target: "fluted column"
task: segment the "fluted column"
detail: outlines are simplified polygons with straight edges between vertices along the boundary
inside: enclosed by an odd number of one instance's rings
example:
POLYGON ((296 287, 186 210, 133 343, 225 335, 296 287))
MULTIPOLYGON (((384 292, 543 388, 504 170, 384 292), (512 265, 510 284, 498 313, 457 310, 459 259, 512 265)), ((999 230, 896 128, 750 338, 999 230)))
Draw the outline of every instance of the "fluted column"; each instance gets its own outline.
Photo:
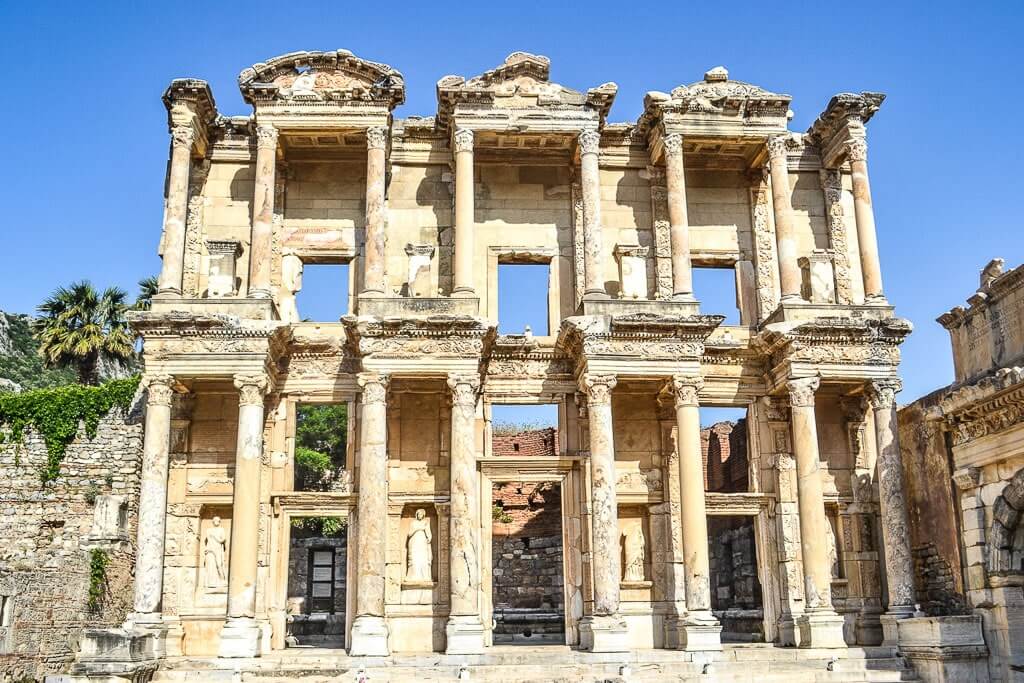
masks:
POLYGON ((782 301, 801 300, 801 278, 798 260, 797 244, 794 229, 787 161, 788 136, 778 135, 768 139, 767 146, 769 158, 774 214, 782 301))
POLYGON ((600 199, 599 152, 600 134, 594 130, 587 130, 580 133, 578 139, 581 162, 581 183, 583 202, 583 218, 585 299, 599 299, 608 298, 604 285, 602 229, 600 199))
POLYGON ((581 647, 597 652, 620 651, 625 647, 625 623, 619 615, 621 570, 614 444, 611 393, 618 380, 612 374, 585 374, 580 379, 580 390, 585 393, 587 402, 590 460, 591 516, 591 559, 593 595, 593 613, 580 621, 581 647))
POLYGON ((804 579, 805 613, 796 620, 800 633, 800 645, 807 647, 845 647, 842 629, 843 620, 833 610, 831 595, 832 575, 828 544, 828 521, 825 512, 815 411, 815 393, 821 384, 818 377, 793 380, 787 383, 790 400, 791 427, 796 468, 801 550, 804 579))
POLYGON ((367 158, 364 280, 363 294, 385 294, 386 281, 385 270, 385 155, 387 140, 387 129, 383 127, 372 127, 367 130, 367 158))
POLYGON ((134 612, 128 619, 135 624, 160 623, 163 579, 170 428, 173 378, 169 375, 146 377, 147 396, 138 520, 137 551, 135 573, 134 612))
POLYGON ((184 258, 189 182, 192 149, 195 137, 195 131, 191 126, 177 125, 171 128, 172 144, 163 232, 162 251, 162 267, 158 282, 158 293, 169 295, 181 295, 184 258))
POLYGON ((474 274, 473 270, 474 256, 475 205, 474 200, 474 134, 472 130, 459 127, 455 132, 453 138, 455 153, 455 234, 454 277, 453 296, 475 297, 474 274))
POLYGON ((687 614, 683 622, 684 639, 680 644, 686 650, 721 650, 721 626, 711 612, 709 549, 702 452, 698 393, 704 384, 700 377, 679 375, 672 378, 677 424, 677 443, 680 480, 682 539, 686 580, 686 596, 687 614))
POLYGON ((877 448, 876 475, 878 484, 883 544, 886 571, 888 599, 887 611, 882 617, 883 634, 886 644, 896 644, 898 634, 895 621, 913 616, 915 595, 914 570, 909 529, 909 518, 904 495, 904 484, 898 433, 896 395, 903 387, 899 379, 869 381, 865 394, 873 411, 877 448))
POLYGON ((668 208, 670 227, 670 236, 673 290, 673 298, 679 300, 689 300, 693 298, 692 272, 691 268, 685 175, 682 135, 674 133, 665 136, 664 141, 668 208))
POLYGON ((362 388, 358 461, 357 543, 356 612, 352 626, 350 656, 385 656, 389 654, 388 627, 384 616, 388 489, 387 482, 387 426, 386 403, 389 376, 374 373, 360 373, 357 379, 362 388))
POLYGON ((480 614, 479 515, 479 501, 475 431, 477 398, 480 385, 478 375, 449 375, 447 382, 452 394, 450 465, 450 614, 446 628, 447 639, 446 650, 447 654, 469 654, 482 653, 484 648, 484 631, 480 614))
POLYGON ((263 450, 264 412, 264 399, 268 386, 267 377, 263 375, 234 375, 234 385, 239 391, 239 404, 235 466, 233 478, 232 513, 228 576, 227 619, 221 634, 220 657, 252 657, 259 655, 259 630, 255 622, 257 564, 258 559, 260 471, 263 450))
POLYGON ((257 140, 256 171, 254 184, 253 219, 249 254, 250 262, 248 293, 251 298, 269 298, 271 294, 271 265, 272 231, 275 191, 276 153, 278 141, 278 131, 274 126, 262 125, 256 128, 257 140))
POLYGON ((852 174, 852 188, 854 200, 854 208, 865 297, 866 302, 885 301, 883 290, 876 231, 867 166, 867 142, 863 139, 854 139, 847 145, 847 156, 850 162, 852 174))

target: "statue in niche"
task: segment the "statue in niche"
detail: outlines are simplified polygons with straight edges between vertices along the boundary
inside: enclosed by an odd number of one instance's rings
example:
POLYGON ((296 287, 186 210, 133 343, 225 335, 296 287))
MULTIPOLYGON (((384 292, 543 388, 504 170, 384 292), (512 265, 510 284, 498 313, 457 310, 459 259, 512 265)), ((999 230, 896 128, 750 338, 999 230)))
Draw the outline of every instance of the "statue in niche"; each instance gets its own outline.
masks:
POLYGON ((426 511, 422 508, 415 511, 415 518, 410 525, 407 538, 407 568, 405 581, 411 583, 428 583, 432 581, 432 535, 430 521, 426 516, 426 511))
POLYGON ((644 571, 645 549, 646 545, 642 525, 634 524, 623 536, 623 545, 625 561, 624 566, 624 582, 641 582, 645 580, 644 571))
POLYGON ((302 287, 303 269, 304 265, 300 257, 292 253, 287 253, 283 256, 282 265, 281 284, 279 292, 279 314, 282 321, 289 324, 299 322, 299 314, 296 303, 296 296, 302 287))
POLYGON ((204 578, 203 585, 212 592, 222 592, 226 586, 227 578, 225 559, 225 550, 227 537, 219 516, 213 516, 212 521, 212 526, 207 532, 203 543, 204 561, 204 578))

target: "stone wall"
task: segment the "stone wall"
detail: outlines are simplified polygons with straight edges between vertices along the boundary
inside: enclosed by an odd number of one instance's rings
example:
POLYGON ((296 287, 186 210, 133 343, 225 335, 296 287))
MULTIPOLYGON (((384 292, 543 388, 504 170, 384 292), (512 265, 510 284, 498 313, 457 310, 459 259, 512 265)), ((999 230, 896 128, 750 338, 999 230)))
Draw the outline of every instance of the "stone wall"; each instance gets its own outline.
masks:
POLYGON ((709 535, 712 608, 722 622, 724 631, 734 639, 739 639, 760 641, 764 639, 762 603, 762 590, 758 576, 754 525, 752 517, 723 517, 711 516, 709 520, 709 535))
POLYGON ((701 430, 702 453, 705 477, 705 490, 715 492, 738 492, 747 491, 749 482, 746 423, 745 418, 734 422, 721 422, 701 430))
POLYGON ((12 602, 7 638, 0 641, 0 675, 12 678, 42 678, 43 674, 63 671, 72 659, 82 628, 120 625, 131 608, 133 585, 132 574, 143 427, 138 415, 127 416, 116 408, 99 423, 96 438, 89 440, 82 430, 66 450, 59 477, 43 486, 38 472, 46 461, 46 448, 39 434, 29 431, 22 443, 0 443, 0 594, 12 602), (97 610, 88 608, 90 551, 103 550, 109 558, 104 595, 97 610))
POLYGON ((294 619, 290 631, 300 645, 312 645, 317 646, 334 645, 339 647, 343 645, 346 616, 347 560, 347 532, 342 532, 335 536, 325 537, 294 527, 291 532, 288 573, 288 588, 289 612, 294 619), (333 609, 329 612, 325 610, 313 610, 309 588, 310 554, 313 549, 331 550, 334 554, 333 577, 333 609), (290 604, 301 600, 301 607, 290 604))
POLYGON ((557 456, 558 444, 558 437, 557 428, 551 427, 542 429, 519 432, 512 434, 495 434, 492 438, 492 452, 494 456, 557 456))

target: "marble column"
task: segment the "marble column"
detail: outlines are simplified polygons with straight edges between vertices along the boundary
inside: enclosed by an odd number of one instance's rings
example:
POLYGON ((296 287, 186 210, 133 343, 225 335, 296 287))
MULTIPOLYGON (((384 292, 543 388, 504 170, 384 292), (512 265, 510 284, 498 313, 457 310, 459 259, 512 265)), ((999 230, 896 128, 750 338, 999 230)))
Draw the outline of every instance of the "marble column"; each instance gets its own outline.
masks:
POLYGON ((592 539, 590 546, 593 594, 593 611, 580 621, 581 648, 595 652, 618 652, 627 650, 626 624, 619 612, 621 570, 615 461, 611 396, 617 381, 613 374, 585 374, 580 379, 580 388, 587 398, 590 460, 591 508, 590 522, 592 539))
POLYGON ((219 653, 220 657, 253 657, 259 654, 260 630, 255 620, 260 504, 259 497, 264 425, 264 399, 268 386, 267 376, 263 375, 234 375, 234 385, 239 391, 239 404, 235 466, 233 478, 232 513, 228 575, 227 618, 222 632, 219 653))
POLYGON ((866 387, 866 397, 873 411, 877 449, 876 474, 878 486, 884 556, 886 572, 888 605, 885 613, 881 617, 884 645, 897 645, 897 620, 913 616, 915 595, 914 570, 909 529, 909 518, 904 495, 904 485, 898 434, 896 395, 902 388, 901 380, 895 379, 869 381, 866 387))
POLYGON ((455 153, 455 239, 453 296, 468 297, 475 297, 474 274, 474 233, 475 229, 474 174, 474 134, 472 130, 459 127, 455 132, 453 138, 455 153))
POLYGON ((166 516, 172 399, 174 378, 169 375, 147 376, 147 395, 139 507, 133 614, 128 619, 134 625, 160 624, 163 582, 166 516))
POLYGON ((667 193, 670 233, 673 290, 673 300, 693 300, 693 293, 689 238, 689 233, 682 134, 668 134, 664 139, 667 193))
POLYGON ((162 267, 158 282, 158 293, 171 296, 182 294, 182 284, 188 203, 188 194, 192 149, 195 137, 195 130, 190 126, 177 125, 171 128, 172 144, 162 242, 162 267))
POLYGON ((792 213, 791 196, 787 165, 788 135, 778 135, 768 139, 767 145, 769 161, 780 277, 781 297, 783 302, 801 300, 801 277, 798 261, 798 253, 792 213))
POLYGON ((364 284, 362 294, 384 295, 386 291, 385 258, 385 152, 387 141, 387 129, 383 127, 372 127, 367 130, 367 165, 366 188, 365 241, 364 284))
POLYGON ((257 140, 257 150, 254 189, 251 240, 249 252, 250 263, 248 293, 251 298, 270 298, 271 290, 272 227, 274 207, 275 189, 276 155, 278 140, 278 131, 274 126, 261 125, 256 128, 257 140))
POLYGON ((578 139, 581 162, 581 186, 583 202, 584 274, 585 285, 584 299, 602 299, 609 298, 604 286, 603 255, 600 191, 599 154, 600 133, 595 130, 587 130, 580 133, 578 139))
POLYGON ((672 378, 677 426, 677 443, 681 500, 680 509, 684 563, 687 614, 682 623, 680 647, 687 650, 721 650, 721 625, 711 612, 710 573, 707 519, 698 394, 703 385, 702 378, 694 376, 676 376, 672 378))
POLYGON ((389 377, 375 373, 359 373, 357 380, 362 389, 359 429, 357 525, 356 613, 352 624, 350 656, 387 656, 389 652, 389 633, 385 615, 386 552, 388 491, 387 480, 387 425, 386 402, 389 377))
POLYGON ((452 393, 450 464, 450 534, 449 541, 450 575, 450 614, 446 628, 447 639, 446 654, 480 654, 484 648, 484 630, 480 615, 479 516, 479 502, 475 430, 477 397, 480 385, 477 375, 449 375, 447 383, 452 393))
POLYGON ((791 405, 790 415, 796 470, 801 552, 804 577, 805 611, 796 620, 801 646, 819 648, 840 648, 846 646, 843 636, 843 619, 835 613, 832 605, 831 588, 832 573, 828 547, 829 523, 825 512, 815 411, 815 393, 821 384, 818 377, 790 380, 787 384, 791 405))
POLYGON ((863 139, 854 139, 847 145, 847 154, 851 167, 855 217, 865 297, 867 303, 878 302, 885 303, 883 291, 876 232, 867 167, 867 142, 863 139))

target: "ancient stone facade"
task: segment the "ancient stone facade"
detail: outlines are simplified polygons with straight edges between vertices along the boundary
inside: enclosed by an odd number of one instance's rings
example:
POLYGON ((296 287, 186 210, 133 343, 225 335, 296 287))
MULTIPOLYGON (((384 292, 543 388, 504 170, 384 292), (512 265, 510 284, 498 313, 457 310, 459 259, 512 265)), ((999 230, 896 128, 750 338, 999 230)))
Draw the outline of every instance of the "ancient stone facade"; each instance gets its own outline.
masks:
POLYGON ((171 140, 159 294, 132 322, 144 341, 148 399, 135 605, 117 643, 84 647, 80 671, 129 667, 136 659, 270 657, 286 647, 289 529, 299 517, 333 515, 348 522, 345 647, 351 658, 436 650, 454 658, 492 651, 494 560, 489 494, 499 482, 556 482, 561 495, 563 643, 594 654, 676 649, 685 657, 719 657, 722 627, 712 609, 707 517, 736 515, 754 520, 764 640, 818 651, 896 642, 896 622, 912 614, 915 589, 894 417, 901 343, 910 330, 883 295, 868 177, 865 127, 885 97, 872 92, 836 95, 806 134, 788 131, 790 97, 733 79, 719 66, 691 84, 648 94, 637 122, 607 121, 618 88, 610 82, 579 92, 551 81, 548 58, 517 52, 478 77, 442 77, 434 116, 394 119, 391 110, 405 99, 400 72, 341 51, 292 53, 253 65, 238 77, 250 116, 221 116, 205 81, 176 79, 165 93, 171 140), (295 407, 298 402, 349 402, 348 486, 327 492, 293 491, 295 407), (497 335, 497 266, 521 262, 549 267, 548 335, 497 335), (705 491, 700 407, 743 407, 748 455, 745 490, 705 491), (495 455, 490 435, 493 405, 556 403, 559 417, 554 456, 495 455), (302 267, 319 263, 349 264, 349 312, 339 321, 302 322, 302 267), (694 265, 733 271, 740 325, 723 326, 719 311, 703 310, 691 276, 694 265), (216 567, 221 550, 229 568, 224 582, 216 567), (214 560, 201 551, 213 537, 214 560))

